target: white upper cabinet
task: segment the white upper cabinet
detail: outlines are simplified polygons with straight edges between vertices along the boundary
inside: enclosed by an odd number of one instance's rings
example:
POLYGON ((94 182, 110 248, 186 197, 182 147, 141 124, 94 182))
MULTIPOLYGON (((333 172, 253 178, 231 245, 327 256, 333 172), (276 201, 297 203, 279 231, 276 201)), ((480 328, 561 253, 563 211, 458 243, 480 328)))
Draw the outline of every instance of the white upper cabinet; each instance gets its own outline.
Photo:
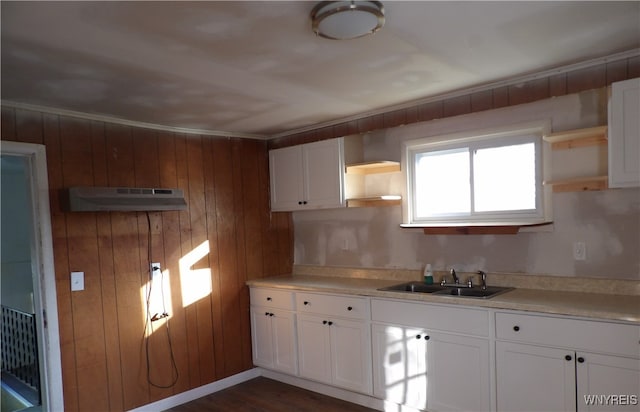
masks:
POLYGON ((344 192, 344 145, 343 138, 338 138, 279 149, 271 150, 269 154, 271 198, 271 211, 287 211, 345 207, 344 192))
POLYGON ((609 187, 640 187, 640 77, 612 84, 609 106, 609 187))

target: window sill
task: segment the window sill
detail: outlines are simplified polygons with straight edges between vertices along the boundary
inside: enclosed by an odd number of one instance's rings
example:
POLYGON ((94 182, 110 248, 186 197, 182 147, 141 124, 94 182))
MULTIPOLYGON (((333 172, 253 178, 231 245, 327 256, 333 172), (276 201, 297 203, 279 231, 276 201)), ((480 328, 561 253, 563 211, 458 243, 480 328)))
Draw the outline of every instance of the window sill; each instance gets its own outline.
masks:
POLYGON ((554 224, 553 222, 533 223, 517 223, 498 223, 494 224, 486 223, 478 223, 444 224, 440 225, 434 224, 402 224, 401 228, 411 228, 422 229, 423 233, 427 235, 497 235, 516 234, 522 231, 530 231, 526 229, 537 228, 554 224))

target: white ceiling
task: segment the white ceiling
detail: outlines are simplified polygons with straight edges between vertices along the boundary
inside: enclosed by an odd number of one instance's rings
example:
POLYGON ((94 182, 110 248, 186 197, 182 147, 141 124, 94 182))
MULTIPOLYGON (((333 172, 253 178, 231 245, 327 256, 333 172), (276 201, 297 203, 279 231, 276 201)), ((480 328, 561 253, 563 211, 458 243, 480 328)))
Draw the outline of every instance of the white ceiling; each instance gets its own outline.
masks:
POLYGON ((316 3, 303 1, 271 2, 14 2, 1 1, 1 95, 3 102, 30 104, 173 127, 269 136, 466 88, 622 52, 640 47, 640 2, 451 2, 385 1, 386 25, 373 36, 347 41, 334 41, 314 36, 310 28, 309 12, 316 3))

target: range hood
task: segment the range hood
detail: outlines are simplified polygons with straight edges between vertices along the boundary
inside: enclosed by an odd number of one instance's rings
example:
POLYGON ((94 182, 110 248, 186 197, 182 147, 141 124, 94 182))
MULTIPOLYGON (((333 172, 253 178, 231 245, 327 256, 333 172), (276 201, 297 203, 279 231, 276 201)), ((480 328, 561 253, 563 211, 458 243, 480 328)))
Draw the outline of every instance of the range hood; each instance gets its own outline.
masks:
POLYGON ((187 206, 182 189, 171 188, 134 188, 112 187, 72 187, 68 189, 69 211, 152 211, 185 210, 187 206))

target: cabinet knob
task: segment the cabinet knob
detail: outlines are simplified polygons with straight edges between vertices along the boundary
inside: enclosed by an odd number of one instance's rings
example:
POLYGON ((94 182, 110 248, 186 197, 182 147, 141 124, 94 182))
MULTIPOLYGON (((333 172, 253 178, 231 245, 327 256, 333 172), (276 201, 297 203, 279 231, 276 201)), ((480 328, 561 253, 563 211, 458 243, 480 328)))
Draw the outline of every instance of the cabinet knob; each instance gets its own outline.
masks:
POLYGON ((579 363, 584 363, 585 359, 582 357, 578 357, 577 360, 579 363))
POLYGON ((421 339, 421 335, 416 335, 416 339, 421 339))
POLYGON ((265 312, 265 316, 268 316, 269 314, 269 312, 265 312))
POLYGON ((302 204, 305 205, 308 203, 307 201, 303 201, 302 204))
POLYGON ((301 205, 304 203, 301 201, 299 201, 298 204, 301 205))
POLYGON ((348 311, 352 311, 353 309, 353 307, 349 306, 347 308, 348 311))
POLYGON ((424 338, 426 340, 430 340, 430 336, 429 335, 425 335, 424 338))
POLYGON ((520 327, 516 325, 516 326, 513 327, 513 330, 517 332, 520 330, 520 327))
POLYGON ((330 326, 334 323, 331 321, 329 321, 328 324, 330 326))
POLYGON ((272 317, 274 316, 274 313, 270 313, 269 316, 272 317))
POLYGON ((309 302, 308 301, 304 301, 303 304, 305 305, 309 305, 309 302))
POLYGON ((566 355, 565 358, 565 360, 570 361, 572 360, 572 357, 570 355, 566 355))
POLYGON ((272 298, 271 297, 267 297, 266 300, 268 301, 272 301, 272 298))
POLYGON ((325 325, 328 323, 325 319, 322 323, 325 325))

